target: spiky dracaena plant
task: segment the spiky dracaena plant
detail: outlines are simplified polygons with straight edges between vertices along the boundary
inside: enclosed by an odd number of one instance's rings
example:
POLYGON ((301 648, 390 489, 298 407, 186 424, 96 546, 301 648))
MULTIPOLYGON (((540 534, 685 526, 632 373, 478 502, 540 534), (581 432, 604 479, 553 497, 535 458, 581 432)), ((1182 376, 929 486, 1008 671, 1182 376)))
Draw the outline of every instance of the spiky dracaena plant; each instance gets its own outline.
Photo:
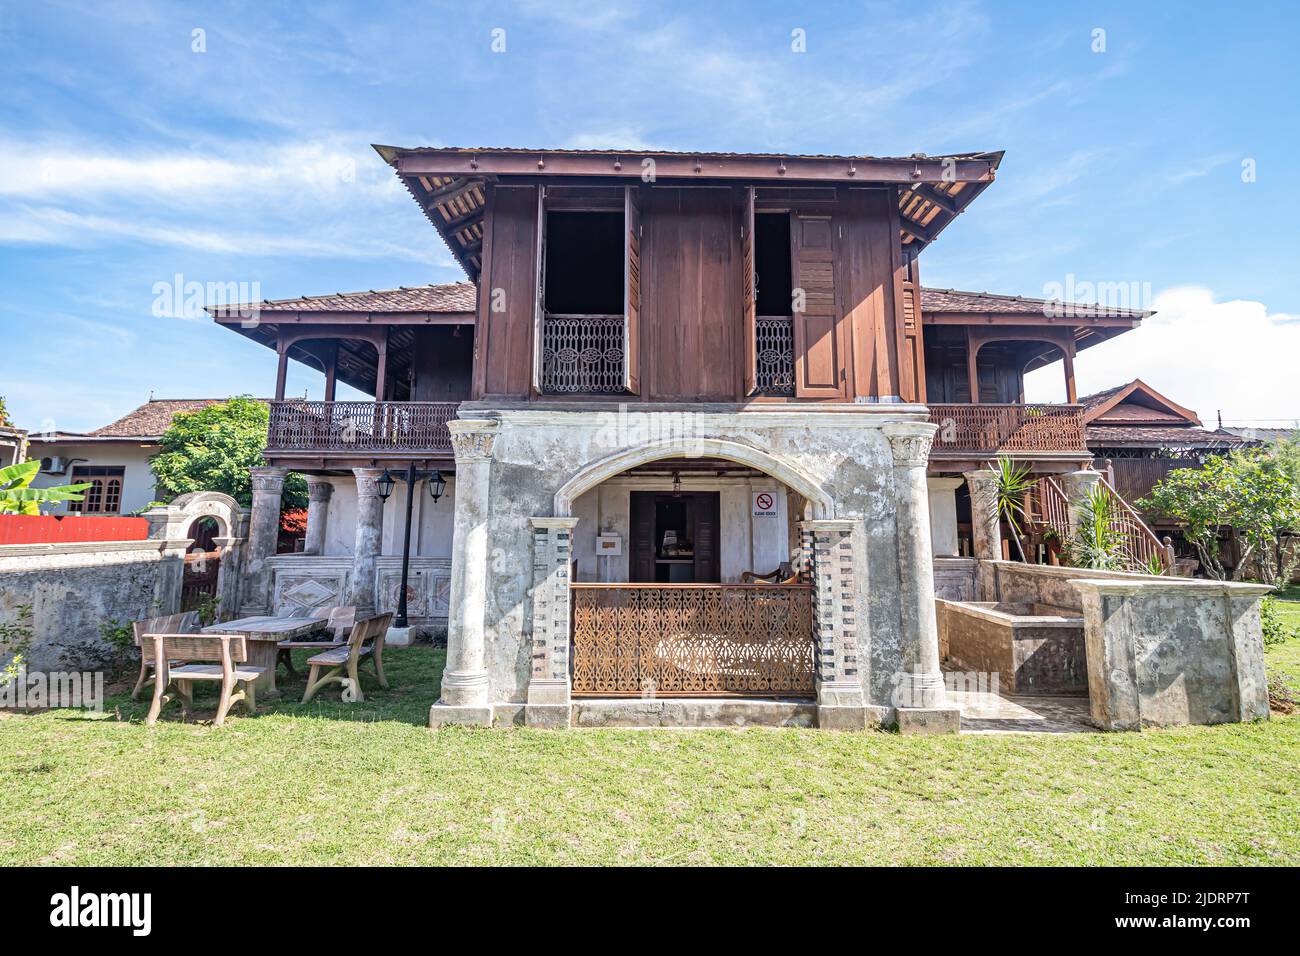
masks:
POLYGON ((999 457, 990 466, 996 477, 996 495, 995 504, 999 518, 1006 522, 1022 562, 1027 562, 1021 539, 1022 528, 1027 522, 1026 499, 1035 482, 1030 475, 1030 467, 1018 465, 1013 459, 999 457))
POLYGON ((1110 493, 1100 482, 1090 488, 1086 498, 1080 503, 1078 528, 1073 529, 1066 542, 1064 553, 1065 561, 1071 566, 1096 570, 1128 570, 1128 562, 1124 550, 1124 539, 1115 521, 1116 504, 1110 493))

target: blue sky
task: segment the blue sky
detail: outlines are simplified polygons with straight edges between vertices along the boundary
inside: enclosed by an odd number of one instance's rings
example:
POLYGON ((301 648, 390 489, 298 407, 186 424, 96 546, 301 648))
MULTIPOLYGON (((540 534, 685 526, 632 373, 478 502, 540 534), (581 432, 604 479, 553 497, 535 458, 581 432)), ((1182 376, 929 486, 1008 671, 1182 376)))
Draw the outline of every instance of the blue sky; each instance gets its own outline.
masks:
MULTIPOLYGON (((1080 358, 1080 385, 1089 391, 1140 376, 1208 419, 1300 419, 1300 193, 1289 177, 1300 148, 1300 70, 1292 47, 1300 21, 1295 3, 733 3, 631 3, 608 7, 581 2, 304 4, 22 3, 0 0, 0 390, 20 426, 80 431, 101 425, 147 399, 271 392, 274 354, 202 319, 153 315, 158 282, 257 282, 264 298, 456 280, 461 274, 418 209, 368 145, 502 145, 900 154, 1006 149, 999 180, 923 255, 925 284, 1040 296, 1051 282, 1132 282, 1150 290, 1158 318, 1080 358), (792 51, 793 30, 804 30, 807 52, 792 51), (496 29, 505 30, 505 52, 491 51, 496 29)), ((318 376, 296 368, 290 391, 319 390, 318 376)), ((1040 373, 1030 397, 1058 397, 1040 373)))

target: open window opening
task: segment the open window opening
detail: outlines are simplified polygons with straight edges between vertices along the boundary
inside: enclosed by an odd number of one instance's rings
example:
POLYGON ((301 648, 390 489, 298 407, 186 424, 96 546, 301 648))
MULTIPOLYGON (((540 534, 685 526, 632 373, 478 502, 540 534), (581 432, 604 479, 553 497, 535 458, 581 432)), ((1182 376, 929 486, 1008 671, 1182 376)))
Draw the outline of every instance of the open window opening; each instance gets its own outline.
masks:
POLYGON ((544 196, 539 214, 543 225, 540 241, 540 363, 537 386, 541 393, 604 394, 635 391, 635 327, 639 281, 639 243, 632 230, 636 205, 626 192, 622 209, 577 210, 546 209, 544 196))
POLYGON ((794 395, 794 333, 792 307, 793 288, 790 215, 783 213, 762 213, 754 215, 754 294, 756 315, 755 324, 755 378, 758 392, 771 395, 794 395))

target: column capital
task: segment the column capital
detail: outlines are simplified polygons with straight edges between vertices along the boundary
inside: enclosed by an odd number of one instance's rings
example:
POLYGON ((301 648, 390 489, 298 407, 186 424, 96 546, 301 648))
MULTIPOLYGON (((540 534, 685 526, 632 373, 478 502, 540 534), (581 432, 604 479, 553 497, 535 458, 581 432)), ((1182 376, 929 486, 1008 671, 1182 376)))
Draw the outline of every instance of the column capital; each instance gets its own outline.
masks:
POLYGON ((455 458, 458 464, 490 460, 495 440, 499 431, 499 422, 488 419, 454 419, 446 423, 451 436, 455 458))
POLYGON ((886 425, 881 429, 889 440, 896 467, 925 467, 928 463, 929 451, 938 426, 925 422, 905 422, 886 425))
POLYGON ((282 491, 284 482, 288 474, 288 469, 277 467, 256 466, 249 469, 252 493, 267 493, 279 495, 282 491))
POLYGON ((532 526, 536 529, 572 529, 576 526, 580 519, 577 517, 545 517, 533 516, 529 519, 532 526))
POLYGON ((325 502, 331 499, 334 486, 328 477, 315 475, 304 475, 307 486, 309 501, 325 502))
POLYGON ((383 469, 367 468, 352 468, 356 484, 358 497, 378 497, 378 479, 383 475, 383 469))

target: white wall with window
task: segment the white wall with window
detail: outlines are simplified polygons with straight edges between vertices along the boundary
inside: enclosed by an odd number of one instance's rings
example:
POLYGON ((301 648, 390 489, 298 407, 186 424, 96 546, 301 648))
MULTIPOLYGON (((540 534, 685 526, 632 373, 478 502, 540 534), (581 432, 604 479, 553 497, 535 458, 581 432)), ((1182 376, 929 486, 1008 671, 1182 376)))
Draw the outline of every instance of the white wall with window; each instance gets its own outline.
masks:
POLYGON ((31 436, 28 453, 29 460, 60 459, 55 474, 42 470, 33 481, 33 487, 48 487, 90 481, 97 485, 83 503, 60 503, 42 508, 44 513, 60 515, 74 513, 127 515, 145 508, 156 499, 155 478, 149 467, 149 459, 159 451, 159 445, 135 440, 84 442, 43 441, 37 436, 31 436))

